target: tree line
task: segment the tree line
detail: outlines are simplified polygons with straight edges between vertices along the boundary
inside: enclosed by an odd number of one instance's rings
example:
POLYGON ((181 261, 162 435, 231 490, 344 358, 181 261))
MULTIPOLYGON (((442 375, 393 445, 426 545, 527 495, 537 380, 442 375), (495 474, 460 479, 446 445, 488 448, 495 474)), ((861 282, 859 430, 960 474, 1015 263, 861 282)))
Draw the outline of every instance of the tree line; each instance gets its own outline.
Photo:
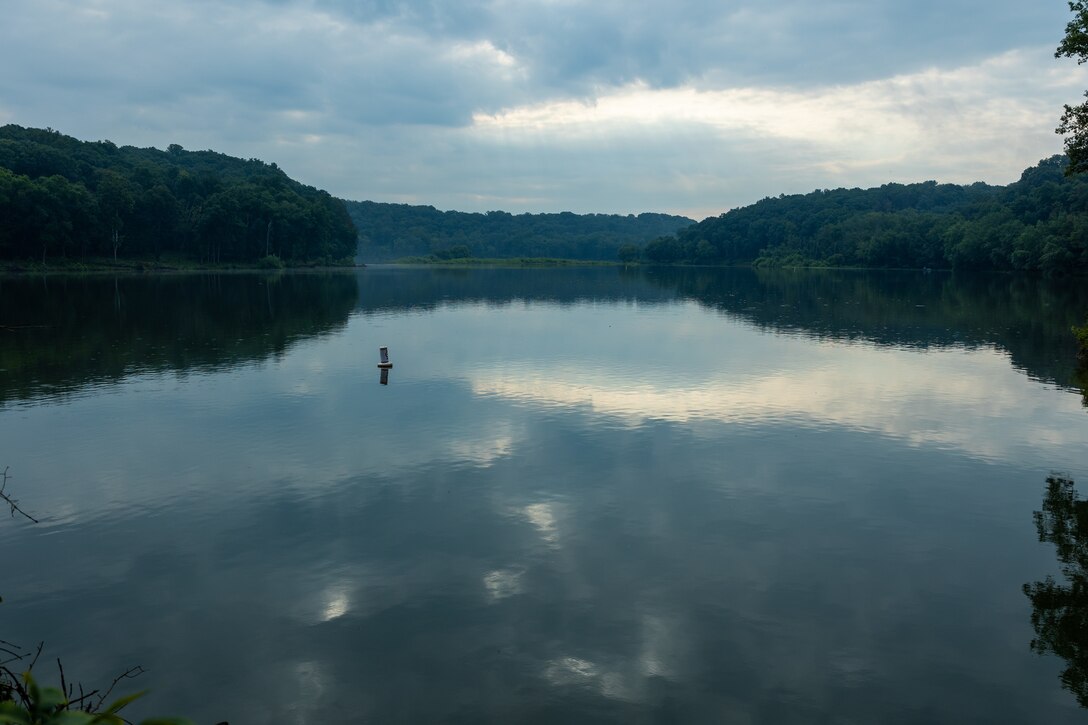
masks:
POLYGON ((118 146, 109 141, 84 142, 52 130, 6 125, 0 131, 0 259, 37 259, 47 263, 51 258, 130 257, 159 259, 167 254, 204 263, 252 262, 271 255, 287 261, 335 262, 354 255, 357 234, 341 202, 325 192, 292 180, 276 166, 255 159, 245 160, 210 151, 187 151, 175 143, 164 150, 118 146))
POLYGON ((343 201, 291 179, 275 165, 171 145, 165 151, 116 145, 108 141, 83 142, 53 130, 0 126, 0 258, 22 260, 176 257, 202 263, 252 263, 271 256, 290 262, 340 262, 357 253, 369 262, 421 256, 438 259, 534 257, 676 264, 783 266, 850 266, 884 268, 947 268, 1088 273, 1088 180, 1066 174, 1069 161, 1060 155, 1042 161, 1011 185, 887 184, 875 189, 837 189, 765 199, 696 224, 686 217, 645 213, 640 215, 467 213, 401 204, 343 201))
POLYGON ((1007 186, 939 184, 933 181, 913 184, 888 184, 872 189, 817 190, 808 194, 767 198, 656 239, 641 247, 622 249, 621 260, 663 263, 788 266, 852 266, 882 268, 951 268, 985 270, 1030 270, 1054 273, 1088 273, 1088 180, 1066 174, 1067 158, 1056 155, 1023 172, 1020 180, 1007 186))
POLYGON ((438 210, 431 206, 347 201, 347 209, 359 232, 359 253, 365 261, 386 261, 409 257, 431 256, 437 259, 468 257, 485 258, 544 257, 585 260, 615 260, 621 247, 632 244, 643 244, 656 237, 672 233, 695 222, 685 217, 650 213, 636 215, 576 214, 570 212, 516 215, 501 211, 478 213, 438 210))

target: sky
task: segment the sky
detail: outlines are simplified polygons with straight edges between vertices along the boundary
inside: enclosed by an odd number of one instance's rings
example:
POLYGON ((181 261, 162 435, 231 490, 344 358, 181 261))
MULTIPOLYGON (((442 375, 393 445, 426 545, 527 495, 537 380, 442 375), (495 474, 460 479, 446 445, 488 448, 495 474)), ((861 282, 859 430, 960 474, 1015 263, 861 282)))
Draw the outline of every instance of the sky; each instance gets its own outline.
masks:
POLYGON ((1062 151, 1054 131, 1064 103, 1078 103, 1088 85, 1088 68, 1053 56, 1071 12, 1062 0, 669 0, 168 0, 4 0, 0 36, 0 123, 52 128, 81 139, 163 148, 173 143, 276 163, 294 178, 347 199, 430 205, 464 211, 615 213, 667 212, 700 219, 779 194, 917 181, 1010 183, 1037 161, 1062 151))

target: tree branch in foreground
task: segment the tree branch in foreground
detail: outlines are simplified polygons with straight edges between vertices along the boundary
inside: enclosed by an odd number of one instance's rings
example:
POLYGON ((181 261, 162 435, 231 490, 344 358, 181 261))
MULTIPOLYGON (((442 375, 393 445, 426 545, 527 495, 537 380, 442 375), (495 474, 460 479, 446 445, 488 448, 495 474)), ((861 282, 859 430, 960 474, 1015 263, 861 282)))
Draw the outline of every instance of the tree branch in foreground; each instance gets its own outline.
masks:
POLYGON ((17 512, 36 524, 40 521, 23 510, 18 505, 18 501, 14 499, 5 491, 7 483, 10 477, 9 472, 9 467, 5 467, 0 477, 0 498, 10 506, 12 518, 17 512))

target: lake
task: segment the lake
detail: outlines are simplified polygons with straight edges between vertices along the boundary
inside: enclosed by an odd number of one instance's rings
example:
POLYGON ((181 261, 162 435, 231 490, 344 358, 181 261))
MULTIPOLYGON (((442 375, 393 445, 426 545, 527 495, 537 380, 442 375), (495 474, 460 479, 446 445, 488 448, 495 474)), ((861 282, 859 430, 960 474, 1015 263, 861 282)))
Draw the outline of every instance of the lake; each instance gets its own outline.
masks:
POLYGON ((56 656, 69 677, 97 687, 134 664, 147 671, 117 691, 152 690, 128 716, 181 715, 200 723, 593 723, 1083 723, 1088 663, 1088 584, 1088 531, 1061 529, 1062 514, 1085 517, 1066 480, 1088 494, 1088 415, 1069 328, 1088 312, 1088 287, 1014 276, 826 271, 583 268, 463 269, 376 267, 331 273, 0 278, 0 467, 11 468, 6 490, 42 522, 1 521, 0 638, 29 648, 46 641, 38 678, 56 682, 56 656), (1063 548, 1039 539, 1042 529, 1084 537, 1063 548), (1073 595, 1028 597, 1023 587, 1048 584, 1073 595), (386 344, 394 366, 383 379, 376 362, 386 344))

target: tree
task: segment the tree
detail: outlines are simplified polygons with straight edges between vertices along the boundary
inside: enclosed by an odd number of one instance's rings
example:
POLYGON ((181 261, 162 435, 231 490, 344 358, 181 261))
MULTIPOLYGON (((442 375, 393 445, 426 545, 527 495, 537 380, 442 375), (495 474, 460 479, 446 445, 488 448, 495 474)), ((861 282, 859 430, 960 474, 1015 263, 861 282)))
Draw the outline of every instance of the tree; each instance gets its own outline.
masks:
POLYGON ((179 206, 175 197, 164 184, 158 184, 144 191, 135 199, 134 212, 135 219, 146 236, 150 236, 150 244, 156 260, 160 259, 165 238, 172 233, 179 214, 179 206))
POLYGON ((134 194, 132 185, 122 176, 118 173, 113 171, 105 171, 101 175, 97 191, 98 205, 104 224, 110 229, 110 244, 114 260, 117 258, 117 252, 122 243, 120 232, 125 220, 131 212, 134 206, 134 194))
POLYGON ((643 249, 643 257, 654 263, 673 263, 683 260, 685 256, 683 244, 674 237, 666 236, 651 240, 643 249))
MULTIPOLYGON (((1088 171, 1088 101, 1075 106, 1065 105, 1060 124, 1055 131, 1065 137, 1065 150, 1070 162, 1065 173, 1070 174, 1088 171)), ((1075 17, 1067 24, 1065 36, 1055 52, 1055 57, 1071 57, 1077 59, 1078 65, 1088 61, 1088 4, 1083 0, 1070 0, 1069 7, 1075 17)))
POLYGON ((1088 373, 1088 319, 1084 326, 1073 326, 1072 331, 1078 343, 1078 363, 1082 371, 1088 373))
POLYGON ((637 262, 641 253, 640 247, 634 244, 628 243, 620 246, 617 251, 617 255, 620 261, 626 264, 637 262))
POLYGON ((355 251, 357 233, 343 204, 327 193, 291 180, 279 169, 255 159, 242 160, 209 151, 191 152, 172 144, 167 151, 121 147, 105 142, 86 143, 51 131, 0 124, 0 259, 46 259, 50 257, 92 253, 118 258, 122 247, 135 257, 153 254, 156 259, 168 251, 208 261, 251 262, 273 254, 299 262, 314 261, 336 262, 349 258, 355 251))

